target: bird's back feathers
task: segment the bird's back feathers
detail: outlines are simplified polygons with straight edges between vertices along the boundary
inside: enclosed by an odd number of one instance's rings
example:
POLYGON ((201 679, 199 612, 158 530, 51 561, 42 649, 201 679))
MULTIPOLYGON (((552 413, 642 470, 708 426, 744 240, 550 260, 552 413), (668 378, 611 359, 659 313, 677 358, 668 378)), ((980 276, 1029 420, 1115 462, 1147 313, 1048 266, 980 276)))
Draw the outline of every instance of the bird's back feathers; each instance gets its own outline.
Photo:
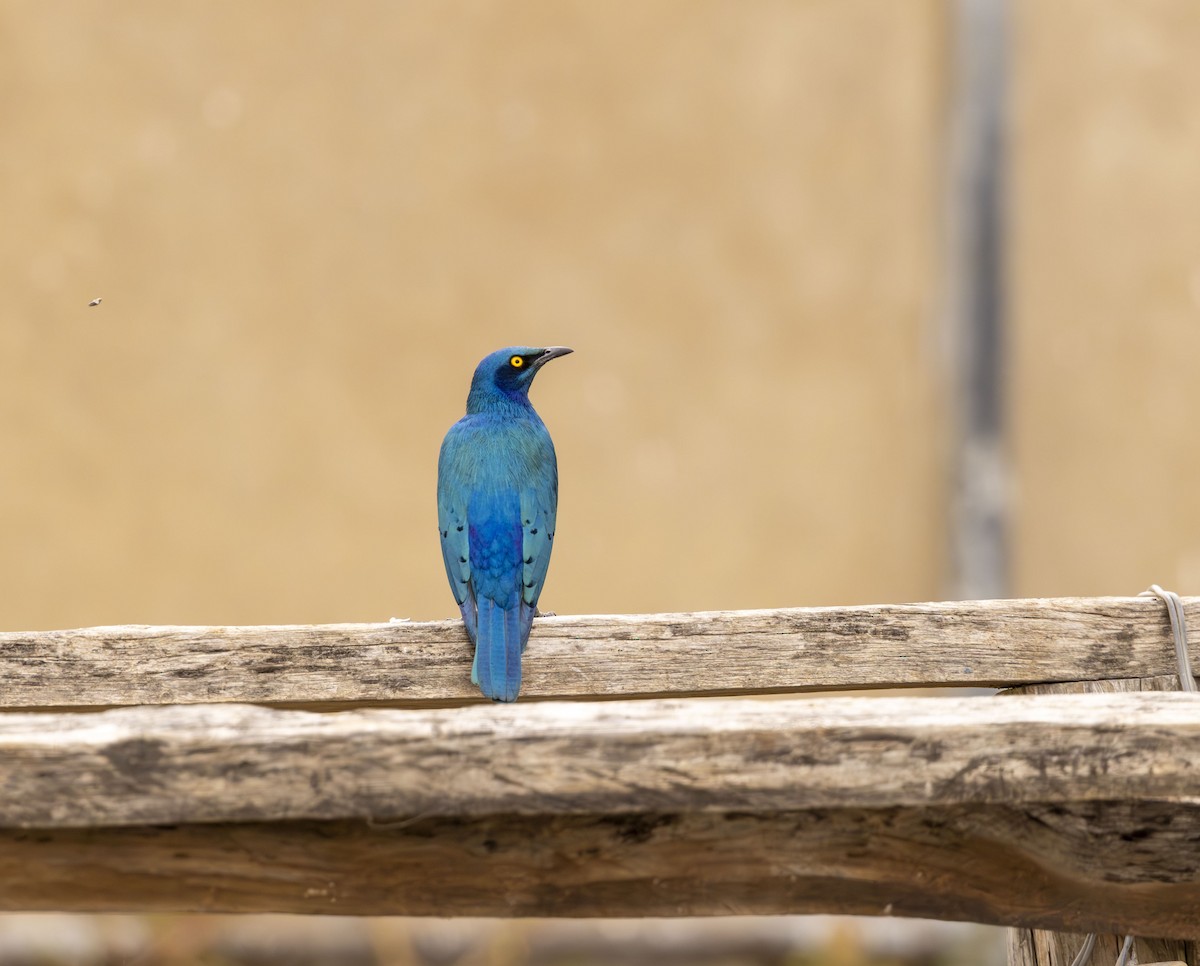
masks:
POLYGON ((549 563, 556 523, 557 467, 552 439, 525 394, 492 390, 480 374, 486 366, 481 364, 474 381, 467 415, 448 431, 439 455, 438 478, 439 533, 447 577, 459 605, 468 634, 476 646, 471 678, 486 696, 498 701, 515 701, 521 681, 521 655, 527 641, 549 563))

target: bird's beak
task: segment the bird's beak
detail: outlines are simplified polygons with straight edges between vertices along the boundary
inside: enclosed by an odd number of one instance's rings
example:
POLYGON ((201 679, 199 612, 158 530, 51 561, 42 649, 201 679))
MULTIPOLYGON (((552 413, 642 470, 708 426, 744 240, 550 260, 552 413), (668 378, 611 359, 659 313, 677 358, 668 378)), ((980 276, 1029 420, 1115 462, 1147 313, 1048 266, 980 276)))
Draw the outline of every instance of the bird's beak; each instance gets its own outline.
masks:
POLYGON ((546 347, 539 356, 532 362, 532 368, 536 369, 553 359, 572 353, 573 349, 561 346, 546 347))

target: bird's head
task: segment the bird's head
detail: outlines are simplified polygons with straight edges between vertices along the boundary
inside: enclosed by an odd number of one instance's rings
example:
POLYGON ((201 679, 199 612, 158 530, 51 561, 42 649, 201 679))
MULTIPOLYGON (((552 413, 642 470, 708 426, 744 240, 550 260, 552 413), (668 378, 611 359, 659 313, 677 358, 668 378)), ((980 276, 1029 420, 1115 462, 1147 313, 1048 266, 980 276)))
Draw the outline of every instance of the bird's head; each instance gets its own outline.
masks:
POLYGON ((526 395, 537 371, 546 363, 555 358, 571 353, 572 349, 560 346, 541 348, 522 346, 512 346, 489 354, 478 364, 472 381, 471 394, 485 394, 497 391, 507 396, 522 396, 526 395))

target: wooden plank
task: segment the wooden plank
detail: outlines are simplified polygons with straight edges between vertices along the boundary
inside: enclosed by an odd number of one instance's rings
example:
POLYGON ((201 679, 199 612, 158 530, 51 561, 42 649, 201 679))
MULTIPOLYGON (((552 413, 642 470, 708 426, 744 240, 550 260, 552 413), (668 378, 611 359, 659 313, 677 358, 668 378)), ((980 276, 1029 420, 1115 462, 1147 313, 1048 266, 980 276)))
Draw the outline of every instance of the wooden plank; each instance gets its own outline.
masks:
MULTIPOLYGON (((1090 931, 1097 933, 1090 962, 1116 962, 1126 933, 1138 935, 1130 962, 1148 964, 1180 961, 1186 966, 1200 965, 1200 950, 1197 943, 1184 941, 1178 938, 1146 938, 1151 936, 1200 938, 1200 918, 1194 930, 1138 928, 1110 923, 1091 926, 1090 931)), ((1008 966, 1057 966, 1073 962, 1089 937, 1086 933, 1048 930, 1044 928, 1015 928, 1008 931, 1008 966)), ((1158 677, 1036 685, 1013 689, 1002 696, 1035 694, 1142 693, 1155 691, 1180 691, 1180 682, 1177 674, 1158 677)), ((1145 863, 1142 874, 1151 882, 1158 871, 1154 866, 1158 859, 1145 863)), ((1110 840, 1102 839, 1089 847, 1094 850, 1110 848, 1110 840)), ((1192 851, 1188 845, 1181 843, 1183 856, 1192 851)), ((1194 790, 1191 800, 1193 804, 1200 801, 1194 790)))
MULTIPOLYGON (((1041 682, 1153 676, 1173 673, 1175 662, 1165 610, 1158 600, 1135 597, 1039 599, 649 615, 562 617, 537 620, 526 658, 522 699, 706 695, 921 686, 1005 686, 1041 682)), ((470 646, 458 621, 420 623, 234 627, 106 627, 75 630, 0 633, 0 679, 5 707, 36 709, 209 702, 250 702, 298 706, 454 704, 482 700, 469 681, 470 646)), ((1186 598, 1189 620, 1200 627, 1200 598, 1186 598)))
POLYGON ((797 808, 898 807, 939 803, 1007 804, 1193 800, 1200 786, 1200 700, 1189 694, 1141 693, 1007 698, 857 698, 559 703, 436 710, 369 710, 330 715, 233 705, 143 707, 90 714, 0 714, 0 827, 59 827, 436 815, 623 813, 678 810, 770 811, 797 808))
MULTIPOLYGON (((1008 944, 1008 966, 1065 966, 1073 961, 1082 948, 1088 937, 1087 933, 1067 933, 1027 928, 1009 929, 1008 944)), ((1135 941, 1133 952, 1127 962, 1144 966, 1194 966, 1200 962, 1200 943, 1187 939, 1144 939, 1139 936, 1135 941)), ((1117 961, 1123 945, 1124 933, 1113 934, 1106 932, 1097 936, 1089 963, 1104 964, 1117 961)), ((1138 930, 1130 930, 1130 934, 1135 934, 1138 930)))
POLYGON ((1200 824, 1200 804, 1098 802, 1072 805, 932 805, 916 808, 798 810, 779 813, 650 813, 623 815, 432 817, 385 827, 350 821, 91 829, 0 830, 0 910, 267 912, 460 916, 648 916, 815 913, 911 916, 1055 928, 1119 930, 1200 936, 1200 888, 1193 861, 1200 824))

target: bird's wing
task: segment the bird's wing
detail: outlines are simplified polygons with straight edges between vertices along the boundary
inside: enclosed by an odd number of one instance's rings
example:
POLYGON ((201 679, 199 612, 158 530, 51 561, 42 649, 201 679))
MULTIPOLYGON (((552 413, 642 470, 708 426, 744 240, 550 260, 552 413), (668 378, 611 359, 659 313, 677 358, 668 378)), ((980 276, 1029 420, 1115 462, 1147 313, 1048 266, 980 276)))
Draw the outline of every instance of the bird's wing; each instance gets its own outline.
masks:
POLYGON ((557 493, 557 474, 552 450, 547 474, 536 483, 521 491, 521 512, 523 528, 523 550, 522 599, 533 610, 536 606, 548 569, 556 525, 557 493))
POLYGON ((446 436, 439 456, 438 477, 438 522, 440 542, 447 577, 456 600, 460 606, 469 603, 474 611, 474 594, 471 578, 467 508, 468 498, 459 480, 455 478, 453 454, 459 443, 454 428, 446 436))
POLYGON ((442 553, 448 579, 457 602, 461 605, 472 595, 469 544, 465 502, 459 502, 449 495, 445 498, 439 493, 438 508, 438 520, 442 553))

